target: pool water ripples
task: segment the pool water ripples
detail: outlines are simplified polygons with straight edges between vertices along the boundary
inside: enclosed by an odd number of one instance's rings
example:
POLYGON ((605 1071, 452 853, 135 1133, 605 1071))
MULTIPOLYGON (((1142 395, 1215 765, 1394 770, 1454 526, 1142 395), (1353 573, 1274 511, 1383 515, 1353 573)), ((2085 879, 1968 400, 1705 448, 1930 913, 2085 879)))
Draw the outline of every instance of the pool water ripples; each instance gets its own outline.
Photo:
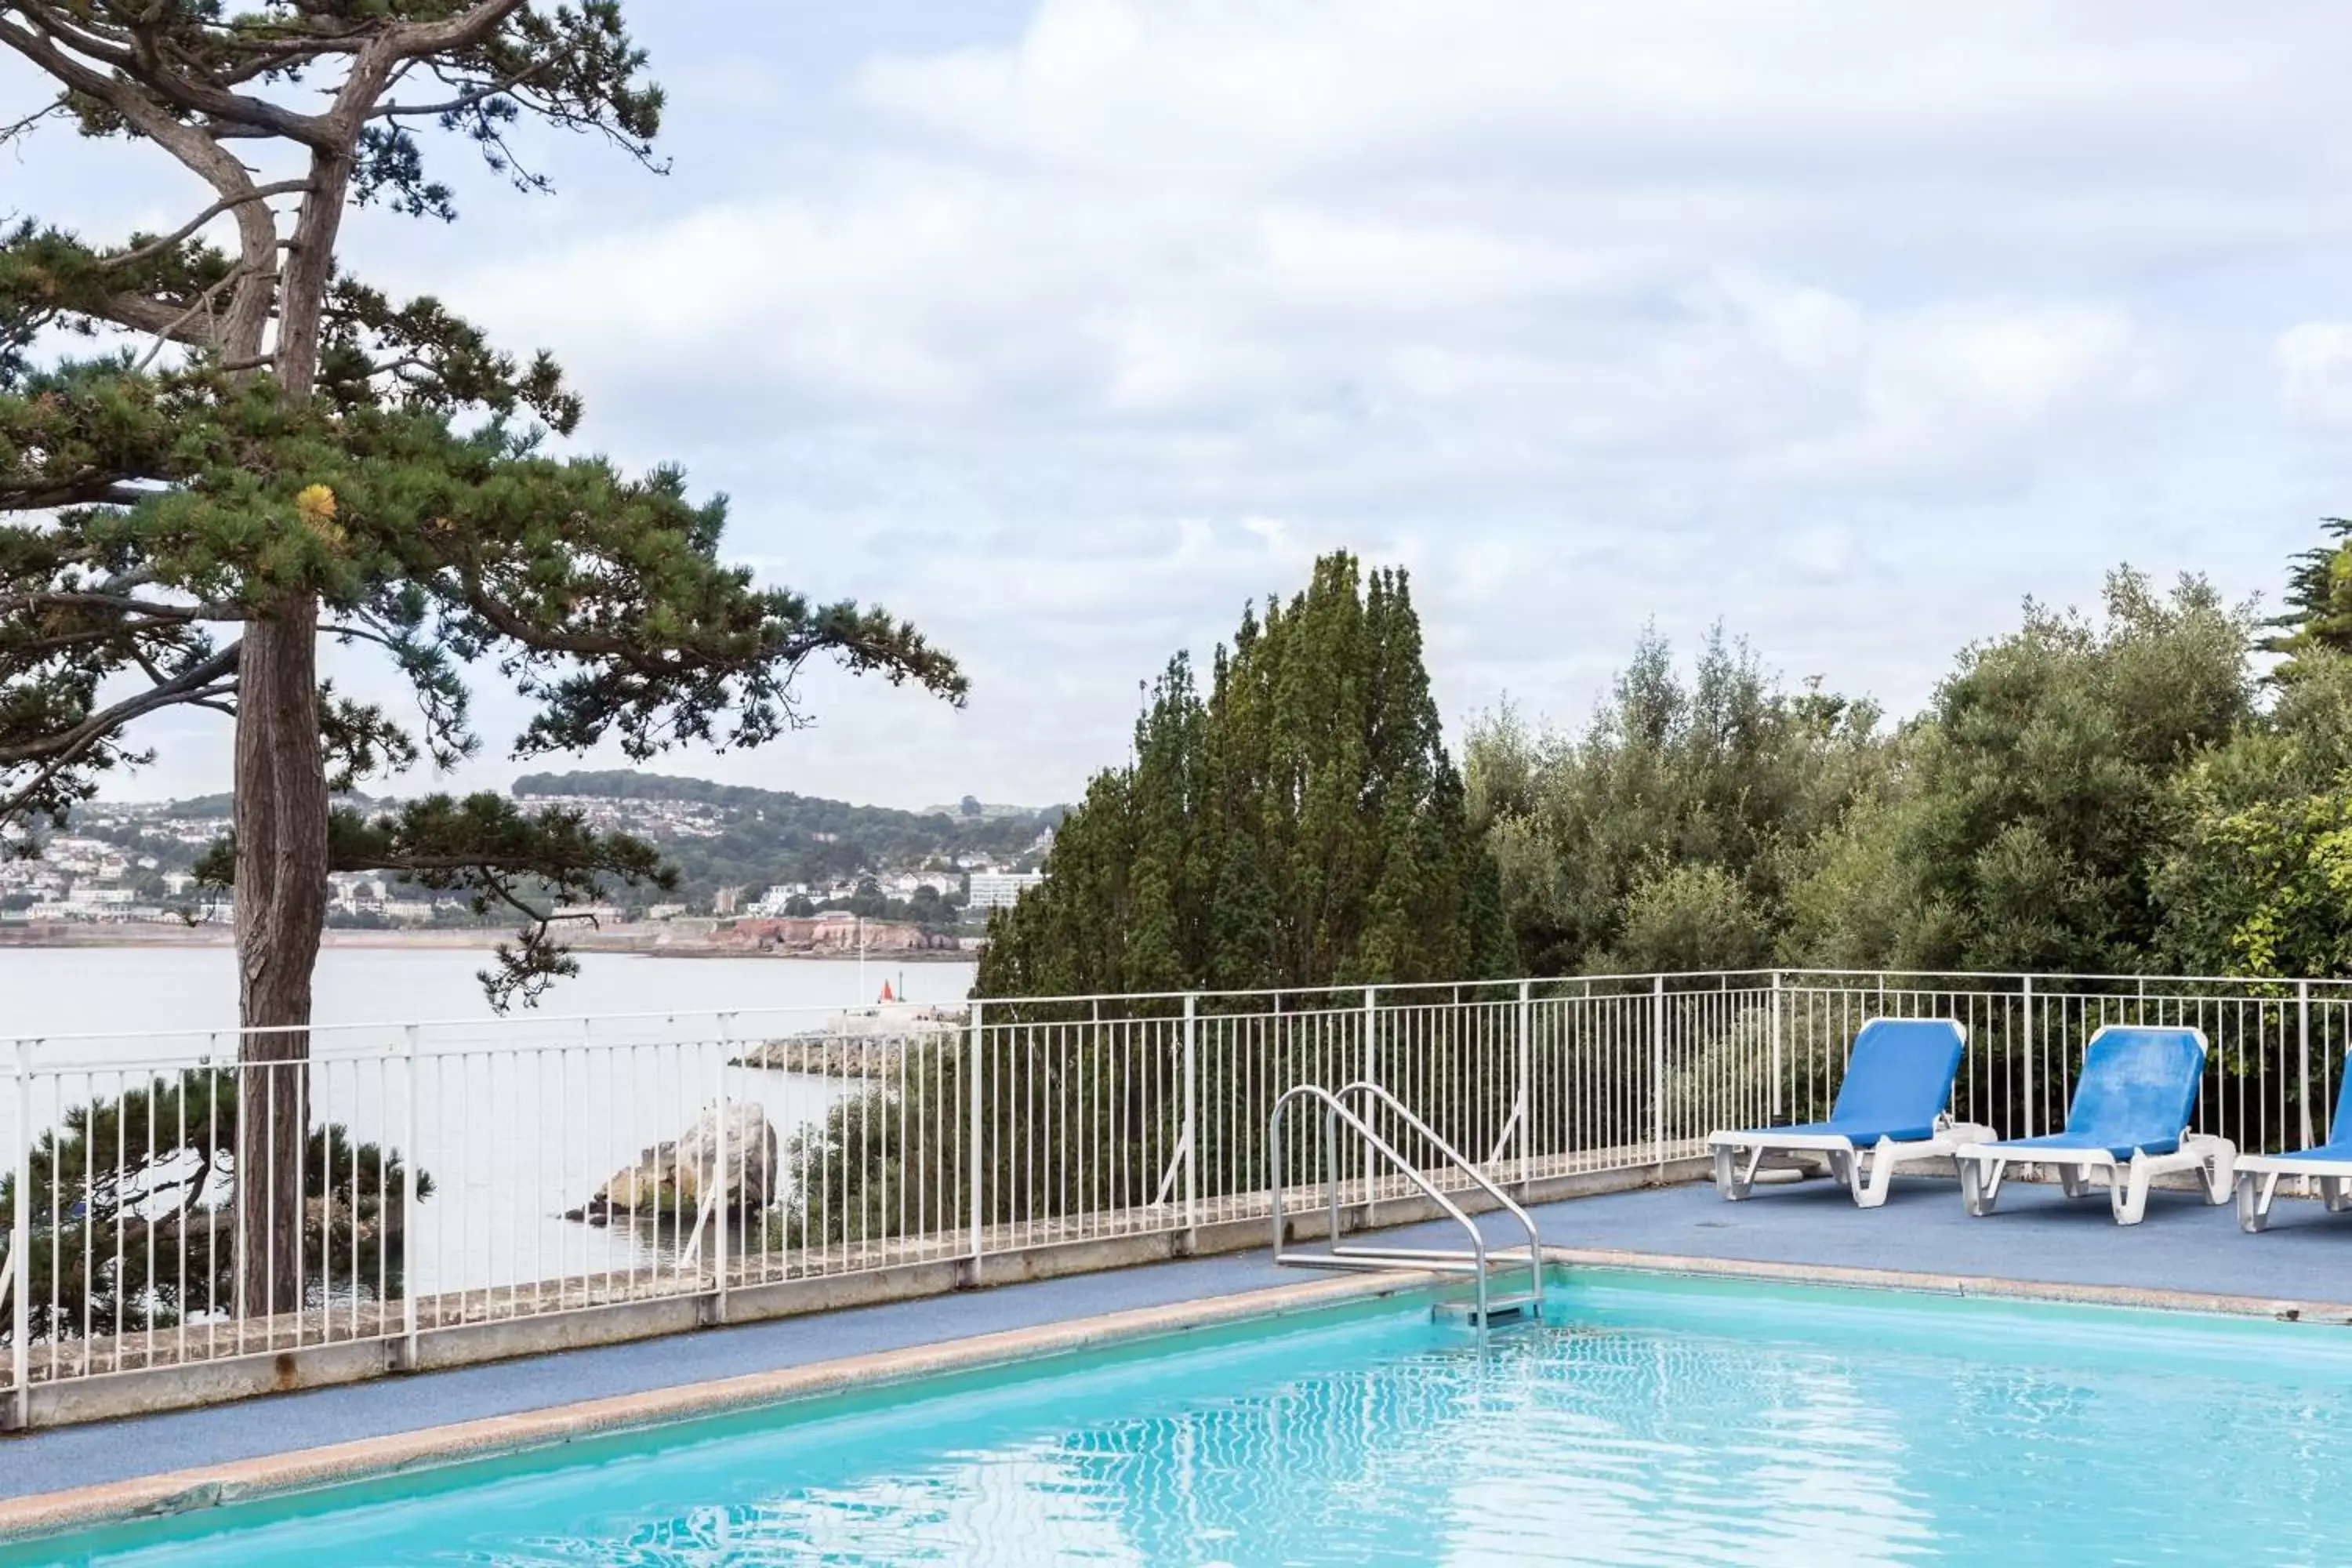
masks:
POLYGON ((978 1384, 845 1414, 784 1411, 653 1436, 597 1462, 469 1480, 456 1471, 425 1494, 291 1514, 243 1529, 108 1549, 83 1560, 122 1564, 362 1563, 525 1568, 698 1568, 777 1563, 2336 1563, 2352 1561, 2352 1490, 2335 1483, 2338 1434, 2352 1429, 2352 1357, 2326 1329, 1866 1294, 1637 1283, 1559 1289, 1559 1321, 1475 1340, 1412 1311, 978 1384))

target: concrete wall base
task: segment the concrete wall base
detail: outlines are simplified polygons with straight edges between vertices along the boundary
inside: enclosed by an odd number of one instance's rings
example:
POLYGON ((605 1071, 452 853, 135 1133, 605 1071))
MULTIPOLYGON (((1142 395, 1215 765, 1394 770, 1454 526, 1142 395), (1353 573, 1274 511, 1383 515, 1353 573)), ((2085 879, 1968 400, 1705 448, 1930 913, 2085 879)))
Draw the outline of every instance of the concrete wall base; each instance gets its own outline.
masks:
MULTIPOLYGON (((12 1430, 101 1420, 699 1331, 1208 1255, 1237 1253, 1270 1246, 1269 1220, 1262 1216, 1204 1223, 1194 1227, 1062 1240, 1026 1248, 779 1282, 715 1290, 420 1331, 412 1360, 401 1338, 362 1340, 36 1384, 0 1429, 12 1430)), ((1528 1205, 1701 1178, 1708 1162, 1696 1157, 1634 1168, 1581 1173, 1507 1184, 1514 1199, 1528 1205)), ((1418 1194, 1342 1206, 1342 1233, 1412 1225, 1445 1217, 1438 1204, 1418 1194)), ((1320 1237, 1328 1230, 1325 1209, 1287 1215, 1293 1240, 1320 1237)), ((1499 1206, 1475 1190, 1451 1196, 1467 1213, 1489 1212, 1499 1206)))

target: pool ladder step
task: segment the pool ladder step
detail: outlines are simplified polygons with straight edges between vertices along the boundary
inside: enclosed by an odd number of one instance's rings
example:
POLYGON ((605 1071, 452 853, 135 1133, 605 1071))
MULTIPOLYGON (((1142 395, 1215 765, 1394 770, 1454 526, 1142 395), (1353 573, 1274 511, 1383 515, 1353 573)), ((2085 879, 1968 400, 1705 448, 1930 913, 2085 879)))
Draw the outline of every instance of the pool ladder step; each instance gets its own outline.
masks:
POLYGON ((1468 1300, 1443 1302, 1432 1308, 1433 1321, 1475 1326, 1497 1327, 1540 1321, 1541 1303, 1533 1294, 1523 1293, 1488 1299, 1482 1320, 1476 1301, 1468 1300))
MULTIPOLYGON (((1341 1246, 1320 1250, 1289 1250, 1277 1253, 1274 1261, 1282 1266, 1344 1271, 1397 1271, 1475 1276, 1483 1270, 1475 1254, 1412 1248, 1362 1247, 1341 1246)), ((1488 1272, 1499 1266, 1524 1268, 1529 1266, 1529 1249, 1523 1247, 1489 1251, 1484 1266, 1488 1272)))
POLYGON ((1277 1265, 1341 1270, 1395 1270, 1464 1276, 1475 1281, 1472 1299, 1438 1309, 1439 1316, 1456 1315, 1482 1330, 1500 1321, 1541 1318, 1544 1283, 1540 1237, 1532 1220, 1516 1201, 1384 1088, 1360 1079, 1334 1092, 1313 1084, 1297 1085, 1277 1098, 1269 1119, 1273 1256, 1277 1265), (1340 1128, 1344 1125, 1367 1145, 1367 1181, 1374 1153, 1467 1231, 1468 1250, 1341 1243, 1340 1128), (1312 1099, 1325 1109, 1325 1193, 1328 1205, 1326 1246, 1318 1249, 1292 1247, 1286 1217, 1282 1124, 1285 1109, 1297 1099, 1312 1099), (1372 1127, 1365 1116, 1384 1113, 1422 1139, 1453 1172, 1480 1190, 1517 1220, 1527 1235, 1526 1246, 1507 1249, 1491 1247, 1470 1215, 1372 1127), (1528 1288, 1525 1295, 1497 1296, 1492 1288, 1496 1268, 1524 1269, 1528 1288), (1362 1101, 1364 1114, 1360 1114, 1352 1101, 1362 1101))

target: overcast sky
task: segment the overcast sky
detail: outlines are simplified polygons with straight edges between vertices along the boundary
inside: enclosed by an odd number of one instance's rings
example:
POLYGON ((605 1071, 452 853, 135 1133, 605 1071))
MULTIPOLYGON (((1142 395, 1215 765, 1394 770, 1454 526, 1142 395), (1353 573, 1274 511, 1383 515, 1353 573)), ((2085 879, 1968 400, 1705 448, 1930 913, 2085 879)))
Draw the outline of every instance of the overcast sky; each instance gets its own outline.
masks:
MULTIPOLYGON (((640 0, 629 12, 670 94, 664 178, 584 141, 541 142, 557 195, 520 197, 444 154, 463 197, 455 229, 363 213, 346 229, 346 262, 396 290, 436 292, 513 346, 551 348, 589 397, 583 440, 633 466, 674 459, 733 503, 732 551, 778 583, 886 603, 961 656, 974 682, 969 710, 835 677, 810 684, 819 727, 752 754, 676 756, 663 769, 882 804, 1066 800, 1125 749, 1138 689, 1180 645, 1207 652, 1251 595, 1295 589, 1317 552, 1341 545, 1412 572, 1439 698, 1454 731, 1506 693, 1530 712, 1580 721, 1650 619, 1685 650, 1719 618, 1781 670, 1916 710, 1963 644, 2014 625, 2022 595, 2088 605, 2118 561, 2275 598, 2284 559, 2352 501, 2352 188, 2340 106, 2352 37, 2340 0, 2238 9, 2196 0, 1579 4, 1567 0, 640 0)), ((89 147, 54 132, 0 161, 0 209, 64 218, 94 236, 173 225, 204 199, 153 153, 89 147)), ((124 794, 222 788, 226 729, 205 721, 154 734, 162 760, 124 794)), ((502 784, 519 771, 498 744, 457 784, 502 784)), ((0 73, 0 120, 35 85, 0 73)), ((484 716, 510 735, 518 710, 490 700, 484 716)))

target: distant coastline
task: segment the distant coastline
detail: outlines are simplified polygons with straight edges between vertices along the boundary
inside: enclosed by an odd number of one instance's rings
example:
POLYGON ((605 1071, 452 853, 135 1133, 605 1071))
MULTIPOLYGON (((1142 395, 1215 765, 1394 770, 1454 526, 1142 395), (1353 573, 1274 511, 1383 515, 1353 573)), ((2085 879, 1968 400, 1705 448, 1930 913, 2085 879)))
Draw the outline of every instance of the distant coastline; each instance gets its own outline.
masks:
MULTIPOLYGON (((659 954, 667 957, 841 960, 857 958, 856 949, 761 946, 703 929, 707 921, 681 930, 666 923, 640 922, 564 931, 562 941, 581 952, 659 954)), ((49 921, 0 924, 0 948, 227 948, 234 945, 233 928, 227 923, 49 921)), ((514 936, 507 927, 399 930, 330 928, 323 934, 323 946, 336 949, 488 950, 514 936)), ((975 953, 961 949, 877 945, 865 954, 873 963, 971 963, 975 953)), ((877 922, 867 929, 881 935, 877 922)))

